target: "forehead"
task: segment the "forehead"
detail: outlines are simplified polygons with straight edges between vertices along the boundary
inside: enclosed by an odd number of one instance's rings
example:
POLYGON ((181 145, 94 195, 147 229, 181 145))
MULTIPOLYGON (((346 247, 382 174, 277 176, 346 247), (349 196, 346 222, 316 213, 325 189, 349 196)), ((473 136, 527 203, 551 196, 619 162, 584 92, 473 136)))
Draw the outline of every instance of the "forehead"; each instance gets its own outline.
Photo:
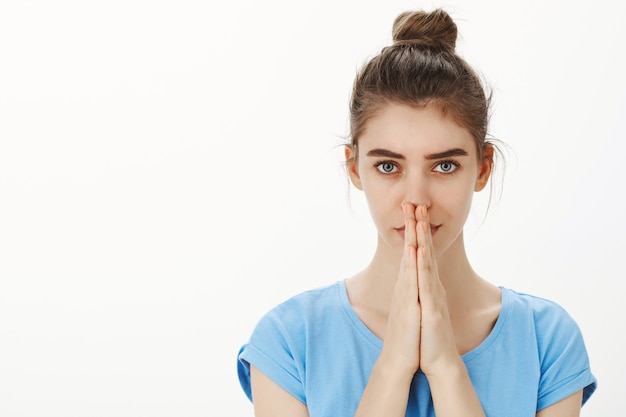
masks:
POLYGON ((435 153, 452 148, 458 148, 465 149, 471 156, 476 154, 473 137, 467 129, 457 124, 451 116, 441 111, 438 107, 431 105, 416 107, 393 103, 384 106, 366 123, 365 130, 359 140, 359 151, 366 153, 368 149, 381 148, 393 150, 406 155, 435 153))

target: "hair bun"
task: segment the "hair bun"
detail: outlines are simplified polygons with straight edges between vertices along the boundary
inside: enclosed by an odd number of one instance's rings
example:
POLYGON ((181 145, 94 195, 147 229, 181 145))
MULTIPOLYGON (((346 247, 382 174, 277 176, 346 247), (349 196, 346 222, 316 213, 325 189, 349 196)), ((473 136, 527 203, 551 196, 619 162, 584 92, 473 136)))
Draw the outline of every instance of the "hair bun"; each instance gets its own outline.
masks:
POLYGON ((457 36, 457 26, 449 15, 440 8, 431 12, 416 11, 406 12, 399 15, 394 21, 392 33, 395 45, 418 45, 434 49, 449 51, 454 53, 457 36))

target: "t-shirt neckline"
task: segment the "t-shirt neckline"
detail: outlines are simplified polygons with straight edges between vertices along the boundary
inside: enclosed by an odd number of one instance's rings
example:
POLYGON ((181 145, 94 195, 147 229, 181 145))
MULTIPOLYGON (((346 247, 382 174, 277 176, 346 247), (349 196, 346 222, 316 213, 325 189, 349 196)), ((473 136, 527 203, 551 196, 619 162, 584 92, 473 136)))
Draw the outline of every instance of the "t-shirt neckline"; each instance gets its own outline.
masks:
MULTIPOLYGON (((500 286, 501 292, 501 309, 495 324, 488 336, 476 347, 462 355, 462 359, 466 364, 482 354, 490 347, 500 334, 506 320, 510 307, 510 290, 500 286)), ((377 349, 381 350, 384 342, 368 328, 357 315, 349 301, 345 284, 345 279, 337 282, 337 290, 340 302, 348 318, 354 327, 364 338, 367 341, 377 349)))

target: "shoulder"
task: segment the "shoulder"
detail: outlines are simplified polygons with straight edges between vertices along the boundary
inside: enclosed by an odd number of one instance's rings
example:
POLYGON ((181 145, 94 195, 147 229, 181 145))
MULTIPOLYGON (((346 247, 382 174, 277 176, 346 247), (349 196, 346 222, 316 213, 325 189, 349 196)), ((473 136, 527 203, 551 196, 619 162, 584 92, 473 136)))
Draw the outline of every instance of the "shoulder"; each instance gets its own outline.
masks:
POLYGON ((534 333, 541 361, 559 351, 574 341, 582 345, 582 336, 576 322, 568 312, 560 305, 554 301, 541 297, 508 289, 502 290, 507 293, 509 309, 509 314, 516 324, 522 326, 527 325, 529 330, 534 333))
POLYGON ((295 330, 312 320, 318 320, 329 315, 333 316, 337 309, 342 308, 341 295, 342 282, 337 282, 329 285, 309 290, 296 295, 279 304, 266 313, 257 324, 257 328, 266 324, 272 324, 280 327, 295 330))
POLYGON ((306 291, 291 297, 274 307, 262 316, 253 330, 249 343, 253 345, 264 346, 280 344, 283 349, 290 351, 301 351, 304 347, 311 326, 323 324, 337 318, 336 312, 341 306, 340 291, 341 281, 333 284, 306 291))
POLYGON ((238 354, 238 369, 240 384, 251 400, 250 377, 250 364, 254 366, 284 389, 302 402, 306 402, 303 387, 306 372, 307 352, 311 340, 319 340, 311 334, 318 335, 329 334, 325 331, 320 333, 320 329, 328 330, 334 327, 338 320, 337 310, 342 308, 342 300, 341 296, 342 282, 337 283, 303 292, 290 298, 268 311, 259 321, 253 331, 248 343, 243 345, 238 354))
POLYGON ((595 377, 591 374, 589 360, 582 333, 574 318, 558 303, 544 298, 503 288, 503 292, 508 300, 510 321, 509 325, 514 331, 529 336, 533 336, 541 370, 541 376, 539 404, 544 407, 569 394, 584 388, 584 403, 595 389, 596 385, 595 377), (524 327, 528 332, 524 332, 524 327))
POLYGON ((496 339, 522 354, 526 355, 528 359, 541 362, 559 352, 565 346, 574 341, 582 343, 582 336, 577 324, 570 314, 560 305, 552 300, 502 287, 502 307, 495 327, 492 333, 500 336, 496 339))
POLYGON ((551 310, 560 310, 565 311, 559 304, 554 301, 535 295, 503 287, 502 291, 508 294, 510 301, 527 307, 539 313, 551 310))
POLYGON ((514 316, 519 318, 524 317, 530 319, 537 327, 537 331, 548 332, 552 330, 557 330, 559 326, 577 326, 574 320, 568 312, 560 305, 557 302, 538 296, 516 291, 511 289, 503 288, 502 290, 506 297, 509 308, 514 316))

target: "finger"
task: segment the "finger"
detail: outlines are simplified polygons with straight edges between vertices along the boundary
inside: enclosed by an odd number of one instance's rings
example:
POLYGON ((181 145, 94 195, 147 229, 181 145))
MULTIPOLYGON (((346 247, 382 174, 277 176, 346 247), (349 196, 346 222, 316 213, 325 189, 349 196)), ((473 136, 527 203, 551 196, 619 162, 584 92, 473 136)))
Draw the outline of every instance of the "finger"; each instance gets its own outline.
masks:
POLYGON ((417 251, 416 255, 417 261, 417 269, 419 280, 420 287, 428 292, 435 279, 438 279, 436 268, 436 263, 432 256, 432 252, 426 247, 420 247, 417 251))
POLYGON ((426 205, 418 205, 415 210, 416 226, 417 243, 417 247, 428 247, 432 245, 432 239, 430 227, 429 215, 427 209, 426 205))
POLYGON ((405 253, 403 259, 403 265, 402 269, 404 278, 406 284, 405 289, 411 293, 410 296, 413 297, 413 296, 417 297, 418 285, 417 276, 418 272, 417 265, 417 250, 413 245, 409 245, 405 247, 405 253))
POLYGON ((401 264, 401 270, 405 283, 404 287, 408 296, 416 300, 418 296, 417 273, 417 247, 416 222, 414 214, 415 208, 411 203, 403 203, 403 208, 405 215, 405 238, 404 253, 401 264))
POLYGON ((420 247, 417 251, 417 264, 419 304, 428 312, 433 306, 433 282, 436 276, 433 272, 433 263, 432 259, 428 254, 428 250, 424 247, 420 247))
POLYGON ((405 243, 405 248, 408 246, 412 246, 417 249, 416 221, 415 212, 415 206, 410 203, 403 203, 403 208, 405 216, 405 237, 404 235, 405 243))
POLYGON ((394 292, 396 297, 399 299, 408 300, 411 302, 417 303, 419 294, 417 278, 417 251, 415 247, 411 245, 404 246, 404 252, 401 261, 399 272, 398 281, 396 284, 394 292))
POLYGON ((434 250, 432 240, 429 217, 426 205, 419 205, 415 212, 417 220, 416 232, 418 244, 417 257, 417 265, 419 290, 424 297, 419 298, 423 300, 428 299, 428 295, 432 295, 432 291, 437 287, 438 275, 436 259, 434 257, 434 250))

